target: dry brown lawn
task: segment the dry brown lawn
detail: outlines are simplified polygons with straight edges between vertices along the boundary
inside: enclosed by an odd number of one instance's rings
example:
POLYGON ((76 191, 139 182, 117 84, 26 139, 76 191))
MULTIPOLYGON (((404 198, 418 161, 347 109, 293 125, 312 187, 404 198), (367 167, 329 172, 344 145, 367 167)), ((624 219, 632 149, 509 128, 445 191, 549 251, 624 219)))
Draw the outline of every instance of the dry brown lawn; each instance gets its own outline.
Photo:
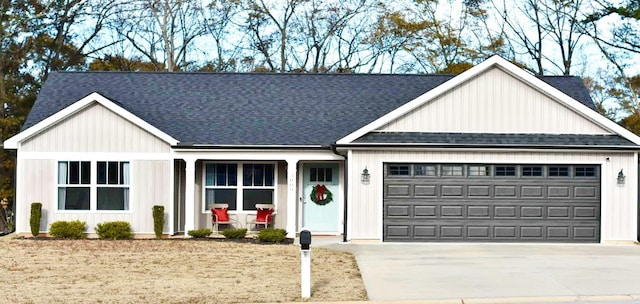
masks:
MULTIPOLYGON (((16 239, 11 236, 0 237, 0 303, 230 303, 303 301, 300 297, 300 251, 297 245, 267 245, 213 241, 183 240, 142 240, 120 241, 94 240, 42 240, 16 239)), ((366 300, 367 295, 355 259, 350 253, 338 252, 315 247, 312 251, 312 301, 366 300)))

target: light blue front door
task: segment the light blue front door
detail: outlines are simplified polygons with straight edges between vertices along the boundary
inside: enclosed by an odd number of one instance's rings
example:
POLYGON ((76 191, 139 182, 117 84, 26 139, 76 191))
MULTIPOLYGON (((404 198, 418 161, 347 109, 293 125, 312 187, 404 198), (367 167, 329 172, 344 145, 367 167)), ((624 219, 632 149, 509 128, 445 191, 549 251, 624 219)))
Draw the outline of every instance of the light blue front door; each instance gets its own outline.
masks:
MULTIPOLYGON (((335 163, 310 163, 303 166, 303 220, 302 227, 314 232, 339 232, 339 200, 340 196, 339 181, 339 166, 335 163), (323 188, 323 186, 332 194, 332 200, 323 205, 317 203, 312 200, 311 195, 315 187, 323 188)), ((322 198, 326 198, 327 191, 322 198)))

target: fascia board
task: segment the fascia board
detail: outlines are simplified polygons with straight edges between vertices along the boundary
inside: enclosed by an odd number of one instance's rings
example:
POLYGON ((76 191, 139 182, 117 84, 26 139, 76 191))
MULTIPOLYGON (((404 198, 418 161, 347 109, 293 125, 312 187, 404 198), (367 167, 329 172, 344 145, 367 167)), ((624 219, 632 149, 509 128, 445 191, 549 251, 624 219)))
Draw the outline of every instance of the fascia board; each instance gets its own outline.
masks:
POLYGON ((170 145, 177 145, 179 141, 155 127, 103 96, 96 92, 94 92, 79 100, 65 108, 23 131, 8 139, 4 143, 5 149, 18 149, 19 144, 25 140, 39 133, 53 125, 71 116, 92 104, 96 102, 107 108, 127 120, 164 141, 170 145))

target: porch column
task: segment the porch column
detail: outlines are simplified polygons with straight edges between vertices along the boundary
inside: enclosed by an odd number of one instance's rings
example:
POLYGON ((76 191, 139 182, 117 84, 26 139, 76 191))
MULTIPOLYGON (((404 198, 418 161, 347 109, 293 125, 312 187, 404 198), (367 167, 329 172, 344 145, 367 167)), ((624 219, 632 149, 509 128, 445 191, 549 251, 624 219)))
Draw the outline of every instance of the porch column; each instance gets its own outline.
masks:
POLYGON ((286 229, 288 238, 295 238, 296 232, 297 206, 299 201, 297 187, 297 169, 298 159, 287 159, 287 196, 286 229))
POLYGON ((188 230, 195 230, 195 165, 196 159, 190 158, 185 158, 185 179, 186 183, 185 190, 185 225, 184 229, 185 236, 188 236, 188 230))

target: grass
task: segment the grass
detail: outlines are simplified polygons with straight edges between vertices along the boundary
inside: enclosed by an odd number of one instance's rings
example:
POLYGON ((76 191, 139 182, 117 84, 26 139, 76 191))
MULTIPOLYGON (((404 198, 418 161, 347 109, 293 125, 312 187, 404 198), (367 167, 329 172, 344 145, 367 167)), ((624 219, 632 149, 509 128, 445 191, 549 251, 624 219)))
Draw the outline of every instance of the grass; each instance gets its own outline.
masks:
MULTIPOLYGON (((303 301, 300 297, 300 251, 297 245, 267 245, 231 242, 187 240, 44 240, 14 239, 10 236, 0 237, 0 303, 215 303, 280 302, 303 301)), ((315 247, 312 251, 312 301, 350 301, 367 300, 366 292, 353 255, 315 247)))

